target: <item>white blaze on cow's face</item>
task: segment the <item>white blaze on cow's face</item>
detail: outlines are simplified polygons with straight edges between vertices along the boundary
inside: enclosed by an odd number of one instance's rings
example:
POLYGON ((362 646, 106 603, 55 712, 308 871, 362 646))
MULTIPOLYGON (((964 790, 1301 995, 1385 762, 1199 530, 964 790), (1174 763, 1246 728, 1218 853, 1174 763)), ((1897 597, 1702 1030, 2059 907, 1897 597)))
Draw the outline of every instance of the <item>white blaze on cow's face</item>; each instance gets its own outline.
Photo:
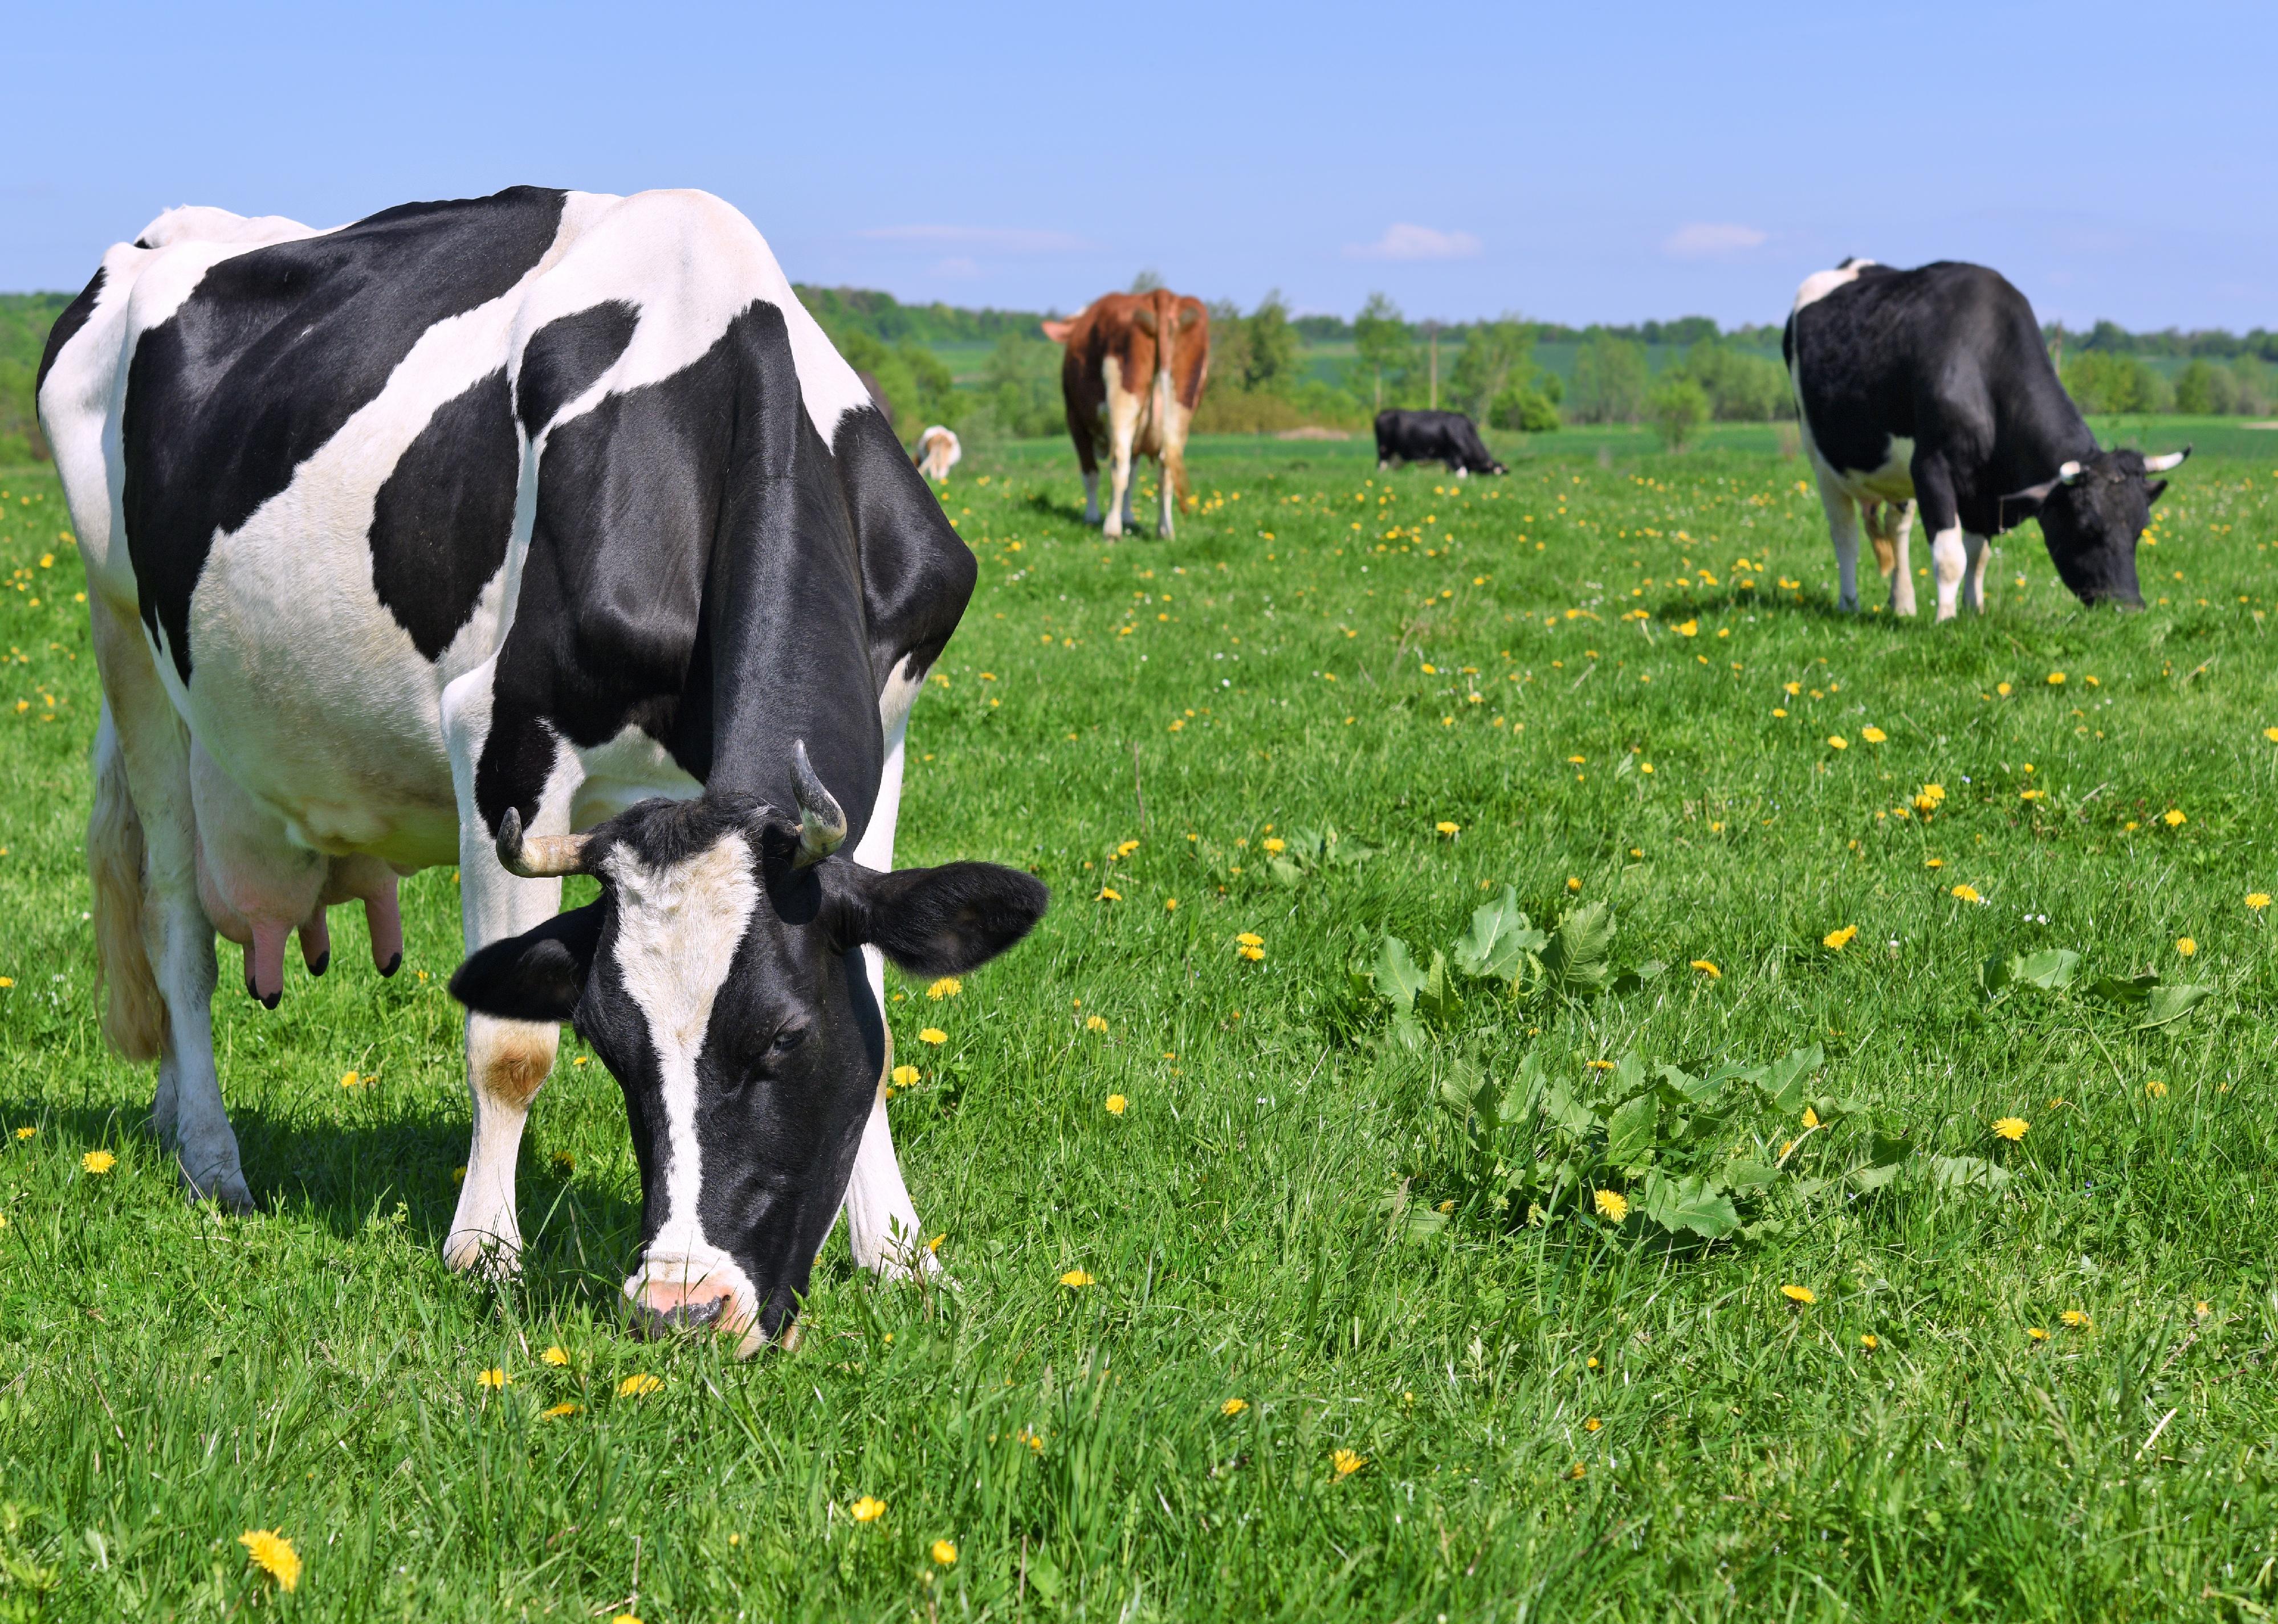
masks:
POLYGON ((693 857, 651 868, 631 846, 617 846, 604 861, 603 873, 615 892, 615 932, 608 954, 616 980, 643 1018, 654 1077, 654 1106, 662 1119, 646 1125, 656 1165, 644 1168, 653 1222, 642 1263, 624 1285, 628 1298, 661 1314, 730 1293, 733 1315, 748 1321, 758 1310, 755 1286, 740 1265, 707 1234, 701 1212, 705 1154, 698 1134, 699 1065, 717 999, 760 899, 752 852, 740 831, 733 831, 693 857))

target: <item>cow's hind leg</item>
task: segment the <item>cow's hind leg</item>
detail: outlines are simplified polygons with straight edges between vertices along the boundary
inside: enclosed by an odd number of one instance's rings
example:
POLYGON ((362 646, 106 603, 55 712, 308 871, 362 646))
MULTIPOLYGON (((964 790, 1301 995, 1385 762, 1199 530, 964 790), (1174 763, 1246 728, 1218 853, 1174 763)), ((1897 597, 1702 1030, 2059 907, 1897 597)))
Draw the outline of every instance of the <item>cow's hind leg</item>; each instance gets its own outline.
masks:
MULTIPOLYGON (((118 754, 141 834, 144 855, 139 964, 115 926, 97 927, 115 1010, 122 977, 144 980, 129 998, 161 1018, 139 1032, 120 1030, 107 1016, 105 1031, 128 1058, 149 1058, 149 1040, 156 1038, 160 1067, 151 1119, 173 1148, 187 1193, 241 1212, 253 1208, 236 1140, 221 1098, 211 1041, 210 1003, 218 975, 213 926, 199 901, 188 735, 162 687, 139 628, 99 599, 90 606, 94 642, 118 754)), ((98 903, 115 909, 124 899, 99 895, 98 903)))
POLYGON ((1838 571, 1838 608, 1846 612, 1855 612, 1859 606, 1857 576, 1860 530, 1858 506, 1826 470, 1818 471, 1818 491, 1829 524, 1838 571))
POLYGON ((1915 504, 1910 501, 1888 510, 1894 515, 1888 522, 1888 546, 1892 560, 1890 608, 1895 616, 1912 617, 1917 611, 1913 570, 1910 560, 1910 539, 1915 516, 1915 504))
POLYGON ((1981 614, 1984 612, 1984 581, 1991 549, 1986 537, 1965 531, 1963 538, 1966 569, 1962 599, 1971 610, 1981 614))

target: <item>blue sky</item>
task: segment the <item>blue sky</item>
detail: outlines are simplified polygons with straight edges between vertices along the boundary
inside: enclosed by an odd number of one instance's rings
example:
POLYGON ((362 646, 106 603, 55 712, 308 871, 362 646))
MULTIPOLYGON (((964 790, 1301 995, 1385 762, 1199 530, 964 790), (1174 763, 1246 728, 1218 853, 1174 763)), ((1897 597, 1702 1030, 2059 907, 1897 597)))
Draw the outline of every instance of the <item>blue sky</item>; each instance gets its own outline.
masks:
POLYGON ((193 7, 96 3, 19 12, 0 48, 12 159, 0 172, 0 288, 77 287, 104 247, 179 202, 335 224, 406 199, 476 194, 524 180, 611 191, 688 185, 720 193, 755 220, 795 280, 883 287, 905 299, 1068 309, 1151 267, 1181 290, 1249 303, 1277 286, 1298 309, 1348 312, 1381 288, 1412 315, 1458 319, 1507 310, 1575 324, 1706 313, 1725 323, 1779 319, 1800 278, 1854 252, 1897 263, 1967 257, 2003 269, 2049 320, 2278 327, 2277 9, 2266 4, 1525 4, 907 6, 279 6, 215 0, 193 7))

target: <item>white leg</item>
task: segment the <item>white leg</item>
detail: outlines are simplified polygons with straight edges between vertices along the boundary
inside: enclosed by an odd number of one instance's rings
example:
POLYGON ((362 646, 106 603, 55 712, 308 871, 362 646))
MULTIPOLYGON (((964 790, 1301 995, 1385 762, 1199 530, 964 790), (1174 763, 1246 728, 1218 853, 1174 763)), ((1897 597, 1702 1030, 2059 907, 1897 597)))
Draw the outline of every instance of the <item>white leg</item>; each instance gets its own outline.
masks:
MULTIPOLYGON (((852 1252, 856 1263, 891 1279, 938 1272, 939 1263, 924 1247, 918 1217, 891 1143, 883 1076, 860 1145, 844 1203, 852 1252)), ((891 872, 904 772, 907 716, 922 679, 898 670, 880 701, 887 750, 872 819, 852 859, 878 872, 891 872)), ((871 992, 883 1018, 883 955, 868 946, 863 953, 871 992)), ((884 1067, 890 1071, 894 1062, 890 1041, 884 1067)))
POLYGON ((1133 454, 1141 401, 1139 398, 1122 390, 1116 377, 1108 379, 1108 413, 1111 456, 1110 469, 1111 488, 1103 532, 1108 538, 1119 538, 1131 522, 1130 493, 1133 454))
POLYGON ((1984 580, 1991 549, 1986 538, 1965 532, 1964 542, 1967 563, 1967 575, 1963 599, 1969 609, 1980 614, 1984 613, 1984 580))
MULTIPOLYGON (((473 1121, 469 1158, 443 1255, 449 1267, 508 1277, 517 1269, 522 1242, 517 1215, 516 1174, 519 1147, 531 1103, 550 1074, 558 1048, 558 1026, 470 1014, 466 1028, 466 1051, 473 1121)), ((493 837, 474 805, 474 766, 489 728, 492 667, 488 664, 454 682, 443 699, 444 721, 459 803, 462 924, 468 952, 536 926, 560 911, 560 880, 524 880, 508 873, 497 861, 493 837)), ((566 775, 558 774, 533 821, 533 833, 566 834, 570 795, 566 775)))
POLYGON ((1899 509, 1891 540, 1895 563, 1891 587, 1891 609, 1893 615, 1912 617, 1917 611, 1913 570, 1910 560, 1910 539, 1917 507, 1910 500, 1899 509))
POLYGON ((1838 571, 1838 608, 1854 613, 1858 609, 1857 568, 1859 540, 1859 517, 1856 503, 1823 470, 1818 477, 1819 492, 1829 524, 1838 571))
POLYGON ((1161 486, 1158 505, 1158 537, 1171 539, 1174 530, 1174 493, 1175 481, 1172 461, 1166 458, 1158 461, 1161 486))
POLYGON ((1083 470, 1082 477, 1085 491, 1085 508, 1084 520, 1087 524, 1096 524, 1101 522, 1098 497, 1099 475, 1096 467, 1083 470))
POLYGON ((218 975, 213 927, 199 903, 189 765, 189 736, 162 686, 139 623, 100 600, 90 607, 95 651, 146 848, 148 888, 143 937, 149 965, 166 1010, 153 1117, 164 1135, 170 1126, 180 1173, 191 1194, 242 1212, 253 1208, 237 1145, 220 1094, 211 1041, 210 1003, 218 975))
POLYGON ((1957 525, 1938 531, 1931 540, 1932 567, 1936 580, 1938 605, 1935 620, 1941 624, 1955 617, 1958 594, 1967 565, 1967 553, 1961 528, 1957 525))

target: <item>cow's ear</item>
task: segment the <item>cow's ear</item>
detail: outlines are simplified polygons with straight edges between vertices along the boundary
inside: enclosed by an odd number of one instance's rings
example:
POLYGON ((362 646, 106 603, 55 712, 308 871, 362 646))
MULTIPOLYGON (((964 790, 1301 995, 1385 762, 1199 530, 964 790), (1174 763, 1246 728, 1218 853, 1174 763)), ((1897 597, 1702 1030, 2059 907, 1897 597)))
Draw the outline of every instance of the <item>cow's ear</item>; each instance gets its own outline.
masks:
POLYGON ((1188 304, 1181 307, 1178 325, 1181 332, 1191 330, 1200 319, 1203 313, 1199 308, 1192 304, 1188 304))
POLYGON ((597 949, 601 929, 601 903, 594 903, 560 914, 531 930, 484 948, 467 959, 451 979, 449 991, 472 1011, 502 1018, 562 1023, 571 1018, 579 1001, 597 949))
POLYGON ((1045 319, 1040 324, 1045 337, 1051 341, 1057 344, 1065 344, 1074 328, 1074 321, 1045 319))
POLYGON ((1143 306, 1133 311, 1132 319, 1135 325, 1150 335, 1157 335, 1158 328, 1155 312, 1152 308, 1143 306))
POLYGON ((2147 488, 2147 503, 2156 503, 2167 486, 2169 482, 2162 479, 2149 482, 2147 488))
POLYGON ((841 946, 875 944, 904 972, 926 976, 957 974, 978 966, 1018 943, 1042 917, 1051 899, 1047 887, 1030 874, 997 865, 968 861, 880 874, 847 862, 828 863, 841 946))

